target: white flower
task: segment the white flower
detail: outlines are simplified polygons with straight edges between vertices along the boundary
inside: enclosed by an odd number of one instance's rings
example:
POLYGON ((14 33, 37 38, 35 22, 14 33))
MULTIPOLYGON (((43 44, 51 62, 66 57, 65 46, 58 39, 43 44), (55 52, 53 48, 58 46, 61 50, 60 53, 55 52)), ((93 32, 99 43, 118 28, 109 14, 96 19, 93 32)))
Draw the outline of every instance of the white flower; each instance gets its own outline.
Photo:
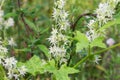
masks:
POLYGON ((0 24, 3 24, 4 19, 1 17, 0 18, 0 24))
POLYGON ((57 7, 61 9, 63 8, 65 4, 65 0, 57 0, 59 1, 55 2, 55 6, 59 6, 57 7))
POLYGON ((48 38, 48 42, 49 40, 51 44, 54 45, 58 42, 57 39, 57 35, 55 34, 53 35, 52 35, 48 38))
POLYGON ((19 80, 19 74, 14 74, 14 76, 15 80, 19 80))
POLYGON ((0 64, 2 64, 2 59, 0 57, 0 64))
POLYGON ((49 51, 54 58, 58 58, 61 60, 59 60, 61 64, 64 60, 65 61, 66 60, 61 59, 65 57, 66 51, 66 47, 64 46, 68 45, 68 41, 69 43, 68 39, 69 38, 65 35, 67 30, 68 30, 70 25, 68 19, 67 21, 68 15, 68 11, 67 13, 64 9, 64 6, 66 1, 64 0, 59 0, 55 1, 55 7, 53 8, 53 12, 52 16, 53 20, 55 23, 52 29, 51 35, 48 39, 51 44, 50 49, 49 47, 49 51))
POLYGON ((4 11, 0 9, 0 17, 3 17, 4 13, 4 11))
POLYGON ((53 54, 54 57, 63 57, 65 55, 66 51, 63 47, 61 47, 53 46, 52 48, 52 46, 48 49, 50 49, 50 53, 53 54))
POLYGON ((112 38, 110 38, 106 40, 106 44, 109 46, 112 46, 115 42, 116 41, 112 38))
POLYGON ((8 42, 9 45, 13 47, 13 46, 17 46, 18 45, 14 42, 13 38, 10 38, 10 40, 8 42))
POLYGON ((11 69, 12 70, 8 70, 7 76, 8 74, 8 79, 12 79, 14 75, 14 71, 11 69))
POLYGON ((53 15, 52 13, 53 20, 58 21, 58 17, 59 17, 61 12, 60 11, 59 9, 53 8, 53 15))
POLYGON ((17 60, 13 57, 9 57, 11 58, 6 58, 4 61, 4 62, 3 66, 7 69, 11 69, 15 67, 16 67, 17 60))
POLYGON ((52 33, 51 31, 52 35, 54 35, 58 33, 58 30, 54 28, 52 28, 52 33))
POLYGON ((0 47, 0 55, 8 53, 8 49, 7 48, 2 46, 1 44, 0 47))
POLYGON ((60 27, 61 25, 60 30, 63 31, 61 30, 66 31, 69 27, 70 25, 68 21, 66 20, 62 20, 64 21, 60 21, 58 24, 60 27))
POLYGON ((20 75, 24 76, 26 74, 27 70, 25 66, 23 66, 18 69, 18 70, 20 73, 20 75))
POLYGON ((5 28, 8 29, 10 27, 14 26, 14 22, 13 18, 9 18, 8 20, 4 22, 5 28))
POLYGON ((96 21, 94 20, 90 20, 88 24, 88 28, 93 28, 94 25, 96 21))
POLYGON ((109 3, 101 3, 100 2, 99 7, 95 12, 97 15, 98 22, 99 21, 103 23, 107 23, 106 22, 113 19, 113 15, 115 12, 114 8, 111 7, 109 3))
POLYGON ((99 64, 100 59, 101 61, 100 57, 102 56, 96 55, 95 55, 94 59, 95 58, 94 62, 97 64, 99 64))

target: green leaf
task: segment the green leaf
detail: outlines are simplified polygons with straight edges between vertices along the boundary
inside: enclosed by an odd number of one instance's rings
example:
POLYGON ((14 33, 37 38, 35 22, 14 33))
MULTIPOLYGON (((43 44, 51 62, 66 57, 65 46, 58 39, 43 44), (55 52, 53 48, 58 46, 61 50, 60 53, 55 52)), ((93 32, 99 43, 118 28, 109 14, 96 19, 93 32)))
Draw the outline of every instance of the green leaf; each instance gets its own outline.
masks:
POLYGON ((17 16, 17 14, 13 12, 9 13, 7 13, 4 17, 4 18, 15 17, 17 16))
POLYGON ((27 67, 27 72, 33 75, 34 77, 37 73, 41 73, 41 74, 45 72, 43 66, 44 64, 43 63, 38 56, 34 55, 30 60, 25 63, 21 64, 24 65, 27 67))
POLYGON ((51 56, 48 49, 45 45, 38 45, 39 49, 43 52, 44 52, 45 56, 49 59, 51 56))
POLYGON ((116 24, 120 24, 120 17, 116 18, 115 20, 111 21, 110 21, 99 29, 98 31, 103 31, 103 30, 112 26, 116 24))
POLYGON ((89 44, 89 42, 85 34, 82 33, 78 31, 76 31, 75 38, 73 38, 79 42, 76 44, 76 52, 78 52, 84 48, 87 48, 89 44))
POLYGON ((38 56, 34 55, 30 60, 25 63, 19 62, 17 64, 18 67, 23 66, 23 65, 26 66, 27 70, 27 72, 33 75, 34 76, 38 74, 38 73, 42 74, 46 72, 53 73, 57 70, 55 66, 55 61, 53 60, 47 61, 49 62, 44 62, 41 60, 40 59, 38 56))
POLYGON ((55 66, 55 61, 53 60, 48 61, 50 62, 46 62, 48 63, 44 65, 44 70, 50 73, 53 73, 57 70, 55 66))
POLYGON ((0 80, 6 80, 5 77, 6 77, 5 72, 2 66, 0 64, 0 80))
POLYGON ((16 52, 31 52, 31 49, 27 48, 23 48, 25 49, 15 49, 16 52))
POLYGON ((50 73, 53 73, 53 75, 55 79, 56 80, 70 80, 69 76, 68 75, 68 74, 72 74, 80 72, 79 71, 71 67, 68 67, 64 64, 62 65, 60 69, 57 69, 55 66, 55 62, 56 61, 52 60, 50 61, 46 64, 44 66, 45 70, 50 73))
POLYGON ((44 29, 42 28, 40 29, 40 33, 43 34, 49 30, 49 27, 45 28, 44 29))
POLYGON ((73 68, 65 66, 67 65, 62 65, 60 69, 54 72, 54 77, 55 75, 56 80, 70 80, 69 76, 68 75, 68 74, 72 74, 80 72, 79 71, 73 68))
POLYGON ((103 44, 103 39, 105 38, 99 37, 97 38, 90 43, 90 46, 93 47, 97 47, 106 48, 106 46, 104 42, 103 44))
POLYGON ((34 30, 34 31, 39 32, 39 28, 36 26, 35 25, 35 24, 26 18, 24 18, 26 23, 28 24, 26 25, 30 25, 28 26, 34 30))

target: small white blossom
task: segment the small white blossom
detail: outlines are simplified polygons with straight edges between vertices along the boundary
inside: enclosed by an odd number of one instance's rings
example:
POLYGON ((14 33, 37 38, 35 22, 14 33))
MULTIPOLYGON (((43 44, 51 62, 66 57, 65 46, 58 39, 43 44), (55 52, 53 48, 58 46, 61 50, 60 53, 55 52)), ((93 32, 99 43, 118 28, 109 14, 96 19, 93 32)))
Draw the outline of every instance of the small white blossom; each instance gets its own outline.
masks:
POLYGON ((88 28, 93 28, 92 25, 93 27, 96 21, 94 20, 90 20, 88 24, 88 28))
POLYGON ((65 0, 59 0, 55 2, 55 6, 59 6, 57 7, 61 9, 63 8, 65 4, 65 0))
POLYGON ((55 46, 52 47, 52 46, 48 49, 50 49, 50 53, 55 57, 63 57, 65 55, 66 51, 65 49, 61 47, 62 48, 55 46))
POLYGON ((13 38, 10 38, 10 40, 8 42, 9 45, 13 47, 18 45, 14 42, 13 38))
POLYGON ((8 29, 10 27, 14 26, 14 22, 13 18, 9 18, 7 21, 6 20, 4 24, 6 29, 8 29))
POLYGON ((14 74, 14 76, 15 80, 19 80, 19 74, 14 74))
POLYGON ((4 60, 4 64, 3 64, 6 69, 11 69, 15 67, 16 67, 17 60, 13 57, 9 57, 11 58, 7 58, 4 60))
POLYGON ((14 76, 14 72, 11 68, 11 70, 8 70, 7 76, 8 74, 8 79, 12 79, 14 76))
POLYGON ((55 35, 51 35, 48 39, 48 42, 49 40, 51 44, 54 45, 58 42, 57 39, 57 35, 53 34, 55 35))
POLYGON ((25 66, 23 66, 18 69, 18 70, 20 73, 20 75, 24 76, 26 74, 27 70, 25 66))
POLYGON ((1 44, 0 47, 0 55, 8 53, 8 49, 7 48, 2 46, 1 44))
POLYGON ((54 28, 52 28, 52 33, 51 31, 52 35, 54 35, 58 33, 58 30, 54 28))
POLYGON ((102 56, 96 55, 95 55, 94 59, 95 58, 94 62, 97 64, 99 64, 100 59, 101 61, 100 57, 102 56))
POLYGON ((99 21, 103 23, 107 23, 106 22, 113 19, 113 15, 115 12, 114 8, 110 6, 111 5, 107 2, 105 3, 101 3, 100 2, 99 7, 95 12, 97 15, 98 22, 99 21))
POLYGON ((4 11, 0 9, 0 17, 3 17, 4 13, 4 11))

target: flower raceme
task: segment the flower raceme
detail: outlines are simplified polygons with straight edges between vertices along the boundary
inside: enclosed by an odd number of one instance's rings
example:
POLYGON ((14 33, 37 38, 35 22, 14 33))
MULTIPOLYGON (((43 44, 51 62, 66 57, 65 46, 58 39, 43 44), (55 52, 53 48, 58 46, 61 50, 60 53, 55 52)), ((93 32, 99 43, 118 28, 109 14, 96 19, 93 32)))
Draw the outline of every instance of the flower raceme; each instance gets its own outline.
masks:
POLYGON ((67 61, 65 60, 66 52, 66 46, 68 45, 69 41, 67 37, 66 32, 69 28, 70 25, 68 19, 67 21, 68 14, 65 10, 64 8, 66 1, 64 0, 58 0, 56 1, 55 2, 55 7, 53 8, 53 12, 52 16, 53 20, 55 23, 53 26, 52 30, 51 35, 48 39, 51 45, 49 49, 52 56, 58 60, 58 58, 60 62, 61 60, 61 63, 67 61))
POLYGON ((118 3, 119 1, 120 3, 120 0, 108 0, 105 2, 100 3, 97 9, 95 10, 95 14, 97 14, 97 15, 96 19, 90 20, 87 26, 88 26, 89 30, 90 31, 87 31, 86 35, 88 38, 90 42, 94 40, 96 38, 100 36, 104 36, 104 31, 98 33, 97 31, 101 26, 102 28, 102 25, 106 24, 108 21, 113 20, 113 14, 115 14, 115 8, 118 3))
POLYGON ((11 19, 11 17, 6 20, 3 18, 4 14, 4 11, 0 9, 0 30, 4 28, 3 27, 6 29, 8 29, 10 27, 14 26, 14 21, 12 17, 11 19))
MULTIPOLYGON (((5 40, 0 37, 0 66, 1 64, 4 68, 7 74, 5 75, 7 75, 7 79, 10 80, 14 78, 15 80, 19 80, 20 77, 25 75, 27 70, 25 66, 17 67, 17 63, 18 61, 13 57, 9 57, 8 55, 9 51, 10 50, 6 48, 8 45, 12 47, 17 46, 16 43, 15 43, 13 38, 10 38, 9 41, 5 35, 4 34, 5 40), (8 44, 5 43, 6 41, 7 43, 8 44)), ((0 30, 3 31, 7 30, 8 29, 13 26, 14 26, 14 22, 13 18, 8 18, 6 21, 3 17, 4 15, 4 11, 0 9, 0 30)))
MULTIPOLYGON (((118 3, 119 1, 120 3, 120 0, 106 0, 106 2, 104 2, 100 3, 98 7, 95 11, 95 14, 97 14, 96 19, 90 20, 87 26, 89 29, 90 30, 86 32, 86 35, 89 41, 90 42, 91 42, 95 39, 101 36, 104 36, 104 32, 106 32, 104 30, 100 32, 97 32, 98 29, 102 27, 102 25, 106 24, 108 21, 113 20, 113 16, 115 13, 115 8, 118 3)), ((108 39, 106 43, 110 46, 114 44, 115 43, 114 40, 110 39, 108 39)), ((94 62, 98 64, 99 59, 100 61, 99 57, 101 56, 95 56, 95 61, 94 62)))

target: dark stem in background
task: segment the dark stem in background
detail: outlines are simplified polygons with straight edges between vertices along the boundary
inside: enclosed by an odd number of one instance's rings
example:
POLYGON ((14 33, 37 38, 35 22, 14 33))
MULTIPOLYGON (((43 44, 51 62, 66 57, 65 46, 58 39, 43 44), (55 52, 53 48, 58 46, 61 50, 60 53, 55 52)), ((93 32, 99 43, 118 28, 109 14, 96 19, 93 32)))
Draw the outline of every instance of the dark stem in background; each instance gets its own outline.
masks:
MULTIPOLYGON (((29 26, 25 21, 24 17, 24 13, 22 11, 20 15, 22 22, 24 23, 28 36, 30 31, 31 33, 32 31, 29 26)), ((20 0, 18 0, 18 5, 19 11, 21 6, 20 0)))
MULTIPOLYGON (((96 14, 89 13, 86 13, 79 15, 75 22, 70 25, 72 26, 70 26, 73 32, 74 32, 77 24, 79 20, 83 17, 87 16, 91 16, 96 17, 96 14)), ((69 66, 71 60, 73 55, 75 54, 73 53, 70 54, 70 59, 69 57, 67 65, 69 66)), ((72 42, 71 47, 73 47, 73 43, 72 42)), ((74 35, 73 36, 74 38, 74 35)))
POLYGON ((72 31, 75 31, 75 28, 78 22, 82 17, 87 16, 91 16, 96 17, 96 14, 89 13, 85 13, 80 15, 79 15, 75 22, 71 24, 71 27, 72 31))

